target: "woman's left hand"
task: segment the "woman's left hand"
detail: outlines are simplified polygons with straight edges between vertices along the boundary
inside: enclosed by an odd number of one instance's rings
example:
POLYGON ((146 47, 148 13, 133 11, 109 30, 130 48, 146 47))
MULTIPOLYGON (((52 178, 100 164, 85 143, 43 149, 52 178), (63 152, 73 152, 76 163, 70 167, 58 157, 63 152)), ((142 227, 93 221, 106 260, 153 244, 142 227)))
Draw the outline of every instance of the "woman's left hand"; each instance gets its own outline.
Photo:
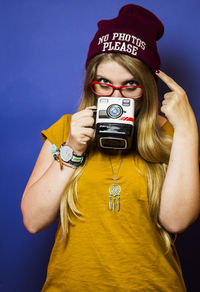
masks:
POLYGON ((185 91, 171 78, 161 71, 155 74, 172 90, 165 94, 162 104, 161 110, 172 125, 174 129, 174 133, 167 171, 163 184, 161 193, 161 197, 159 217, 159 221, 164 228, 170 232, 174 233, 181 232, 187 228, 199 216, 200 208, 200 190, 199 177, 198 154, 198 129, 194 113, 190 105, 185 91))
POLYGON ((159 71, 156 75, 171 89, 171 91, 166 93, 162 102, 161 110, 172 125, 174 129, 179 131, 182 133, 189 130, 190 132, 192 125, 197 122, 196 121, 194 113, 190 104, 186 93, 183 88, 178 85, 174 80, 163 72, 159 71))

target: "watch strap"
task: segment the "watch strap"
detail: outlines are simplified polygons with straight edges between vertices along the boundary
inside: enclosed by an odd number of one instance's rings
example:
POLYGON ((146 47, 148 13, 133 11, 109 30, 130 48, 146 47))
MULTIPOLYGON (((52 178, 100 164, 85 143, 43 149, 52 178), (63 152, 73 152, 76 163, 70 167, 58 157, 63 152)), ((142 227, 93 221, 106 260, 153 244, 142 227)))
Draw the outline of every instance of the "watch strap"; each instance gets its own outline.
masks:
POLYGON ((84 154, 80 156, 74 153, 73 153, 72 157, 68 162, 69 164, 74 165, 78 167, 80 165, 84 163, 86 154, 84 152, 84 154))

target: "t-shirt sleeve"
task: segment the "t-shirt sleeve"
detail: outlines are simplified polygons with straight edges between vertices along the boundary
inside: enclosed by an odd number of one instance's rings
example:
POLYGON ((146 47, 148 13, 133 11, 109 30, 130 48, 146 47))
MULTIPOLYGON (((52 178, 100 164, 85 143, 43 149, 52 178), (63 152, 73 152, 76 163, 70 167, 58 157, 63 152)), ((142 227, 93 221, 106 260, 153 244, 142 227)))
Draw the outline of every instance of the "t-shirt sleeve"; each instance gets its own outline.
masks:
POLYGON ((63 115, 60 119, 47 129, 41 131, 41 135, 44 143, 47 138, 52 144, 54 144, 58 147, 67 140, 67 139, 69 132, 71 120, 71 115, 63 115))

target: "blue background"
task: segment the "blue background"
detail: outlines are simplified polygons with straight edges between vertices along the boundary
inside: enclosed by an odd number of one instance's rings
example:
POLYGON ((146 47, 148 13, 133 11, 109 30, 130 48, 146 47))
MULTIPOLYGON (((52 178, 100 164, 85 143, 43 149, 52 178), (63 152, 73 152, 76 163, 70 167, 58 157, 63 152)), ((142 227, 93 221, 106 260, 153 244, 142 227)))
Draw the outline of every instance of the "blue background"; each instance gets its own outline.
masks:
MULTIPOLYGON (((121 6, 132 2, 119 0, 90 0, 86 1, 48 0, 0 0, 0 93, 1 111, 0 122, 1 144, 1 173, 1 198, 0 225, 1 229, 0 254, 0 291, 7 292, 35 292, 40 291, 45 279, 47 265, 54 238, 56 224, 36 235, 29 234, 23 225, 20 203, 24 188, 31 173, 42 144, 40 136, 40 130, 47 128, 65 113, 75 113, 81 93, 84 76, 84 65, 89 44, 97 28, 96 24, 99 19, 115 17, 121 6)), ((158 15, 165 25, 165 35, 159 42, 159 49, 162 61, 162 70, 176 80, 187 92, 199 124, 200 103, 199 98, 199 84, 200 70, 199 49, 200 45, 199 30, 199 11, 200 5, 198 0, 170 0, 166 1, 154 0, 135 1, 134 4, 140 4, 158 15)), ((187 230, 178 236, 177 247, 182 263, 184 276, 189 291, 199 291, 200 233, 200 221, 198 220, 187 230)), ((161 97, 168 89, 159 81, 159 89, 161 97)))

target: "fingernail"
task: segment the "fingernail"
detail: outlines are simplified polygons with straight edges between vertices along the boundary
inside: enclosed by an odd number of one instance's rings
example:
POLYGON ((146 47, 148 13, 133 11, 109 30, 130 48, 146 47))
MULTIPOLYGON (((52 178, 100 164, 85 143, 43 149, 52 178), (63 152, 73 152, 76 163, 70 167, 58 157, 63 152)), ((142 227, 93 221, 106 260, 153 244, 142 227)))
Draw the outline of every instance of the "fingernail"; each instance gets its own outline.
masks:
POLYGON ((155 73, 158 74, 160 73, 160 70, 156 70, 155 73))

